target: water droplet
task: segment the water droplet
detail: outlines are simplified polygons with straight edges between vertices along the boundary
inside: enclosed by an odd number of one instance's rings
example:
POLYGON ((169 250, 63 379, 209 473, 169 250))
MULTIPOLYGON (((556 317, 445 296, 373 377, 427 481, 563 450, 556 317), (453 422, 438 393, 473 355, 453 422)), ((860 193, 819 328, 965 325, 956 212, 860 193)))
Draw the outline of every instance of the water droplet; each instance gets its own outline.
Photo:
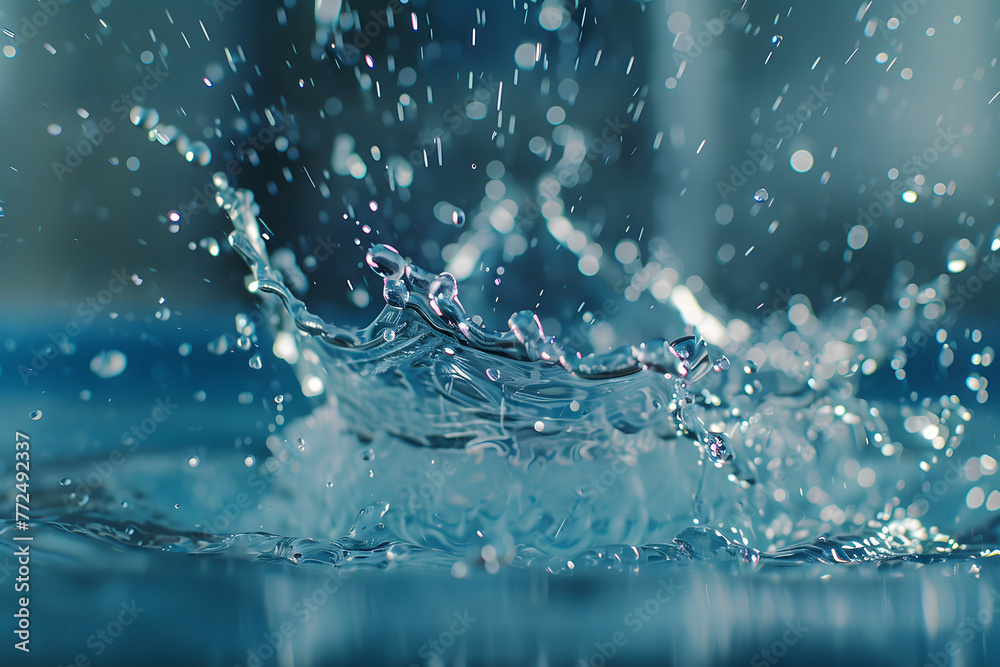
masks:
POLYGON ((960 273, 966 270, 971 264, 975 263, 977 256, 976 248, 969 239, 962 238, 955 242, 948 252, 946 262, 949 273, 960 273))
POLYGON ((456 208, 451 215, 451 221, 453 225, 460 226, 464 225, 466 218, 464 211, 460 209, 456 208))
POLYGON ((249 366, 253 369, 258 370, 262 368, 262 362, 261 358, 259 354, 255 354, 250 358, 249 362, 249 366))
POLYGON ((377 244, 370 247, 366 254, 366 263, 378 274, 387 280, 394 281, 400 280, 403 276, 405 267, 405 262, 397 250, 391 246, 381 244, 377 244))
POLYGON ((242 351, 247 351, 251 348, 252 342, 250 338, 246 336, 240 336, 237 340, 237 345, 242 351))
POLYGON ((36 421, 41 419, 42 415, 42 411, 40 410, 35 410, 29 413, 30 420, 31 419, 36 421))
POLYGON ((373 449, 369 448, 362 453, 361 457, 363 461, 370 461, 374 457, 374 453, 373 449))
POLYGON ((279 394, 274 397, 274 400, 276 404, 281 404, 283 401, 283 395, 279 394))
POLYGON ((766 201, 769 197, 767 190, 763 188, 759 188, 754 194, 753 197, 755 201, 760 202, 766 201))
POLYGON ((486 372, 489 379, 494 382, 498 380, 500 376, 500 371, 490 368, 488 368, 486 372))
POLYGON ((65 486, 69 486, 72 482, 71 478, 67 477, 63 477, 65 478, 60 479, 60 485, 65 486))
POLYGON ((730 362, 728 358, 723 356, 713 362, 713 371, 720 372, 728 370, 730 367, 730 362))
POLYGON ((122 374, 127 366, 127 358, 125 354, 118 350, 103 350, 93 357, 90 363, 90 368, 93 373, 101 378, 107 379, 115 377, 122 374))
POLYGON ((386 342, 391 342, 395 339, 396 335, 394 330, 390 328, 384 329, 382 334, 383 338, 386 342))
POLYGON ((744 366, 744 372, 747 374, 752 374, 757 372, 759 367, 755 362, 751 360, 746 360, 744 366))
POLYGON ((452 301, 457 297, 458 291, 457 281, 451 273, 441 273, 432 281, 429 291, 429 297, 435 301, 452 301))
POLYGON ((772 43, 775 47, 780 46, 780 44, 782 40, 782 36, 780 35, 774 35, 772 38, 772 43))
POLYGON ((724 464, 731 461, 733 457, 728 438, 725 434, 709 432, 704 436, 703 441, 710 459, 713 463, 720 464, 724 464))

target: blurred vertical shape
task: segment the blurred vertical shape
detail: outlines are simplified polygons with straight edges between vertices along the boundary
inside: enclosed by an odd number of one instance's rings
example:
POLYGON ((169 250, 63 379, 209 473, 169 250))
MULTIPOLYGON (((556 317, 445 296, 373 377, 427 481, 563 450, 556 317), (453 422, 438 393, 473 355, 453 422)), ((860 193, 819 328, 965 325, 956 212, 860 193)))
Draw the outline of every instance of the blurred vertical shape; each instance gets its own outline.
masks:
POLYGON ((335 31, 338 24, 341 11, 342 0, 315 0, 315 16, 317 40, 325 40, 327 35, 335 31))
POLYGON ((657 233, 666 239, 681 258, 687 275, 705 275, 713 265, 715 226, 712 203, 719 197, 713 185, 715 176, 725 166, 717 164, 720 152, 700 148, 704 140, 708 144, 725 141, 726 137, 720 132, 721 78, 726 72, 727 53, 722 43, 732 29, 730 22, 739 6, 728 3, 707 3, 673 0, 649 6, 655 53, 651 82, 653 101, 660 114, 660 135, 654 141, 658 146, 653 167, 658 181, 664 185, 655 193, 654 206, 657 233))

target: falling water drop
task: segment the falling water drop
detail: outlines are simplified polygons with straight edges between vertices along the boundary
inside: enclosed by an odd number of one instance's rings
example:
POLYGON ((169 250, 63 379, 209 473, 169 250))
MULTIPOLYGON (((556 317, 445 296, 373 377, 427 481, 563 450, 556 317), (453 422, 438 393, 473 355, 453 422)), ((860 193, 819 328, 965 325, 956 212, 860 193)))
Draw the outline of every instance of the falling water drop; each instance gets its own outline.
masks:
POLYGON ((60 479, 60 485, 65 486, 67 486, 71 484, 72 480, 68 477, 63 477, 65 478, 60 479))
POLYGON ((41 419, 42 415, 42 411, 40 410, 35 410, 29 413, 30 420, 31 419, 36 421, 41 419))
POLYGON ((774 47, 779 47, 782 40, 782 36, 780 35, 774 35, 771 40, 774 47))
POLYGON ((254 354, 249 361, 249 366, 253 369, 258 370, 262 368, 262 360, 259 354, 254 354))
POLYGON ((755 201, 760 202, 766 201, 769 197, 767 190, 763 188, 759 188, 754 194, 753 197, 755 201))

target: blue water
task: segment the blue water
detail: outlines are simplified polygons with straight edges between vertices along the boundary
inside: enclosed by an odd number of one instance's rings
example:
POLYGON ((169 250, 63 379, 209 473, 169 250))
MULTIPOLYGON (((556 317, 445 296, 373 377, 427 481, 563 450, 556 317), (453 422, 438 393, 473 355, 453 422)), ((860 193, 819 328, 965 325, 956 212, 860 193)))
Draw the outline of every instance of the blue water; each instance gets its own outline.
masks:
MULTIPOLYGON (((885 9, 792 8, 761 2, 719 2, 719 11, 661 3, 400 3, 369 9, 289 0, 264 10, 231 3, 144 8, 139 22, 112 2, 64 5, 51 19, 88 20, 85 36, 24 38, 4 57, 19 74, 72 70, 71 57, 112 72, 97 92, 31 90, 23 97, 45 112, 33 168, 18 149, 0 206, 0 251, 27 291, 5 304, 0 359, 3 422, 12 442, 0 474, 16 482, 14 438, 31 442, 29 525, 18 525, 15 482, 0 500, 0 581, 7 623, 18 606, 17 549, 31 536, 32 655, 4 634, 4 664, 653 664, 841 664, 860 655, 885 664, 990 664, 997 654, 1000 457, 990 393, 996 342, 994 259, 1000 245, 991 187, 961 169, 986 160, 968 136, 995 131, 992 106, 926 123, 919 108, 935 91, 906 49, 920 36, 886 24, 885 9), (794 132, 739 185, 728 168, 765 145, 778 113, 828 83, 835 97, 796 121, 794 132), (917 176, 893 167, 950 119, 968 153, 951 150, 917 176), (170 73, 117 116, 115 100, 152 66, 170 73), (898 176, 907 188, 891 215, 858 222, 898 176), (902 152, 873 142, 903 120, 919 129, 902 152), (924 97, 910 91, 906 74, 883 81, 888 54, 900 54, 924 97), (91 144, 84 168, 54 169, 81 140, 91 144), (824 19, 844 33, 801 55, 824 19), (698 110, 728 100, 736 111, 723 123, 698 110), (58 180, 55 197, 20 174, 58 180), (870 132, 853 129, 866 103, 870 132), (755 81, 733 98, 740 75, 755 81)), ((939 39, 974 42, 972 22, 928 10, 912 21, 936 25, 939 39)), ((969 63, 968 84, 995 79, 996 58, 969 63)), ((4 10, 0 19, 20 25, 21 10, 4 10)))

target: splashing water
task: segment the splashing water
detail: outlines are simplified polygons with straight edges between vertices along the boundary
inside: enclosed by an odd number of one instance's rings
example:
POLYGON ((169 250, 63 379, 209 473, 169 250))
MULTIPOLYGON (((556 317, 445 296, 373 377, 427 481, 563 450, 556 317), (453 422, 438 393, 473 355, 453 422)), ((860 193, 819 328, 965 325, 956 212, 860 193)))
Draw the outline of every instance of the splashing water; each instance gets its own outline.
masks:
MULTIPOLYGON (((583 355, 543 332, 539 316, 530 310, 512 314, 507 332, 478 326, 463 308, 454 276, 424 272, 387 244, 373 244, 366 253, 366 265, 383 280, 386 306, 369 326, 359 329, 330 324, 311 314, 268 257, 251 193, 230 187, 224 174, 215 175, 220 201, 235 227, 228 240, 252 270, 251 291, 281 302, 274 320, 278 335, 293 334, 300 361, 294 368, 304 388, 321 384, 327 403, 291 431, 330 445, 313 451, 291 485, 316 508, 314 517, 298 517, 288 530, 371 536, 394 562, 463 563, 494 567, 480 552, 486 543, 500 563, 558 571, 588 566, 617 569, 652 560, 732 560, 753 568, 763 560, 842 562, 975 556, 947 536, 923 527, 914 508, 886 500, 901 484, 917 484, 922 469, 898 470, 898 449, 927 447, 891 441, 886 418, 930 423, 956 447, 971 413, 953 398, 920 410, 875 405, 857 396, 858 365, 849 349, 822 358, 807 378, 809 354, 790 359, 784 374, 762 377, 752 359, 733 374, 729 360, 696 335, 629 345, 601 354, 583 355), (860 469, 850 486, 819 472, 837 469, 860 469), (380 499, 356 519, 350 510, 364 497, 380 499), (845 377, 823 371, 853 364, 845 377), (781 391, 766 391, 764 382, 782 385, 781 391)), ((866 316, 851 310, 802 343, 825 350, 866 316)), ((864 358, 884 353, 878 339, 856 348, 864 358)), ((280 451, 279 460, 295 459, 295 451, 280 451)), ((309 545, 295 544, 296 551, 309 554, 309 545)), ((902 322, 884 336, 898 335, 902 322)))

